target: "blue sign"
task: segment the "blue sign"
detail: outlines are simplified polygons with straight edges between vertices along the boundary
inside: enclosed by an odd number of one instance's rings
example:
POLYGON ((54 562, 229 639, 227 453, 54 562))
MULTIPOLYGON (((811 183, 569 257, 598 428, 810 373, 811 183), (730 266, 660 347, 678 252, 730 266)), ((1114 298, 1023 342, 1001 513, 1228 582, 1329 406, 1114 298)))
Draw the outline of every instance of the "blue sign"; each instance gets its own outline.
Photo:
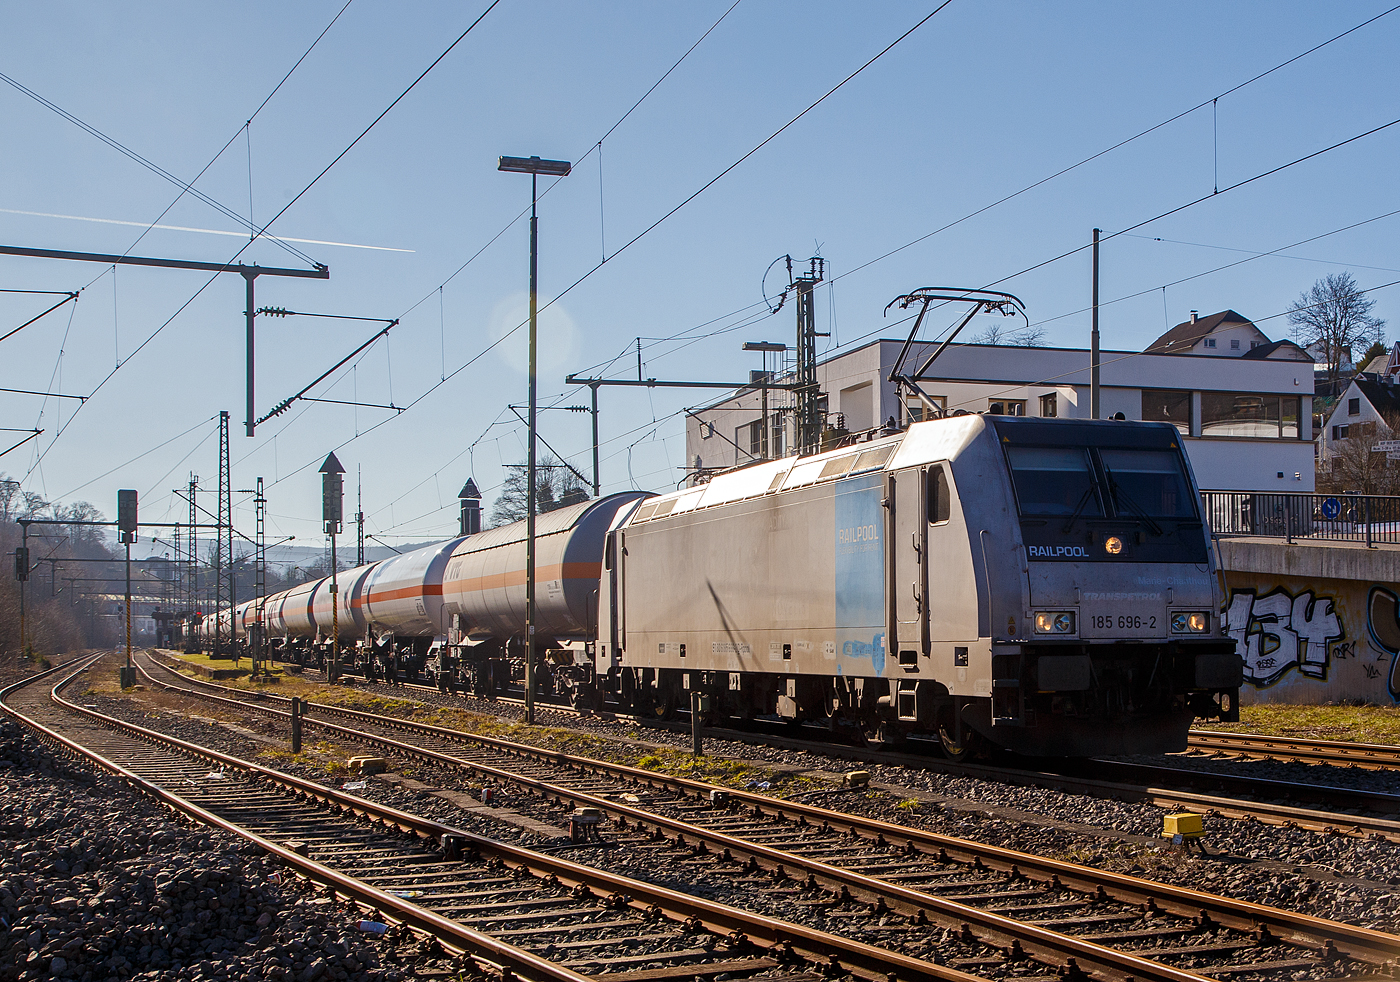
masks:
POLYGON ((1321 509, 1322 516, 1328 520, 1334 520, 1340 515, 1341 507, 1339 500, 1335 497, 1328 497, 1322 502, 1321 509))

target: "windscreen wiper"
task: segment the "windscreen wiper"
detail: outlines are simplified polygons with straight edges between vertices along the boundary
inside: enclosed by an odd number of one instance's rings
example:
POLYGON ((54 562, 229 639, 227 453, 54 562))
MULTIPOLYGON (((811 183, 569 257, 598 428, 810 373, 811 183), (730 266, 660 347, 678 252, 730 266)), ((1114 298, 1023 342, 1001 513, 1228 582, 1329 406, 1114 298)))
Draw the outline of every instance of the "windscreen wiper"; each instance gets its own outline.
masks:
POLYGON ((1086 489, 1075 508, 1062 528, 1063 533, 1068 534, 1072 529, 1073 523, 1079 518, 1081 513, 1089 501, 1095 490, 1092 482, 1086 489))
POLYGON ((1120 501, 1138 516, 1141 521, 1145 523, 1153 534, 1159 537, 1165 535, 1164 529, 1148 515, 1146 511, 1126 492, 1122 490, 1120 485, 1115 481, 1110 470, 1106 466, 1105 470, 1108 476, 1110 489, 1115 505, 1120 501))

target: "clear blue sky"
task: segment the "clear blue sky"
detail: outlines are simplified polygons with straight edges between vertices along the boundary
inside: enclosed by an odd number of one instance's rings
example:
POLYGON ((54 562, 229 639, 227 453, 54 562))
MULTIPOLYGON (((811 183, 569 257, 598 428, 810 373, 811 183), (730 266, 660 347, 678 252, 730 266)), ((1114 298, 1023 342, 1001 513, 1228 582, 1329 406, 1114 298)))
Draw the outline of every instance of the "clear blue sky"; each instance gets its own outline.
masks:
MULTIPOLYGON (((54 500, 90 500, 111 516, 119 487, 138 488, 147 521, 184 514, 170 492, 194 472, 212 489, 217 471, 216 413, 231 412, 234 488, 267 479, 274 533, 318 543, 319 462, 333 448, 347 469, 348 512, 361 466, 369 531, 392 543, 441 537, 456 529, 456 491, 473 475, 491 504, 504 463, 524 459, 524 430, 505 406, 526 401, 523 330, 482 354, 520 319, 527 279, 527 177, 497 173, 496 156, 530 154, 581 161, 541 202, 541 291, 551 298, 713 178, 934 9, 937 3, 789 3, 743 0, 602 145, 594 145, 733 2, 587 4, 504 1, 270 229, 281 236, 355 245, 294 244, 332 272, 328 282, 262 278, 258 305, 403 320, 388 337, 314 395, 408 406, 406 413, 305 402, 244 438, 242 279, 198 273, 0 257, 0 289, 83 290, 80 298, 0 344, 0 386, 94 395, 74 418, 75 402, 0 394, 0 427, 44 427, 42 437, 0 459, 0 469, 54 500)), ((1398 11, 1128 145, 874 264, 872 260, 1217 95, 1388 9, 1389 3, 952 3, 783 134, 562 298, 541 319, 542 402, 586 403, 562 378, 589 368, 636 375, 634 338, 711 334, 691 344, 642 342, 647 377, 737 380, 759 364, 741 342, 792 336, 790 311, 761 320, 760 278, 775 256, 823 254, 837 279, 818 296, 819 323, 842 345, 890 328, 880 313, 890 298, 924 284, 989 284, 1086 243, 1093 226, 1114 232, 1400 117, 1398 11)), ((343 5, 327 3, 221 5, 60 3, 13 6, 0 45, 1 72, 182 179, 192 179, 232 139, 195 186, 243 217, 265 224, 363 130, 487 5, 353 3, 248 127, 243 124, 343 5)), ((1104 346, 1138 350, 1189 312, 1235 308, 1280 338, 1286 305, 1319 276, 1347 268, 1365 288, 1398 279, 1397 215, 1205 276, 1206 271, 1397 210, 1398 125, 1113 239, 1102 248, 1102 293, 1103 315, 1104 346)), ((247 243, 231 235, 144 228, 179 197, 177 188, 9 85, 0 84, 5 136, 0 182, 0 243, 224 262, 247 243)), ((681 408, 704 400, 701 392, 603 391, 603 490, 674 488, 685 461, 681 408)), ((375 331, 368 322, 258 319, 258 412, 294 393, 375 331)), ((1088 342, 1089 257, 1083 252, 1004 281, 1057 346, 1088 342)), ((543 413, 541 434, 587 474, 590 458, 587 416, 543 413)), ((238 232, 234 220, 186 194, 159 221, 165 225, 238 232)), ((58 298, 0 293, 0 334, 58 298)), ((303 264, 275 243, 257 241, 241 257, 265 265, 303 264)), ((1377 313, 1396 324, 1396 288, 1377 291, 1377 313)), ((239 494, 238 521, 251 529, 252 506, 239 494)))

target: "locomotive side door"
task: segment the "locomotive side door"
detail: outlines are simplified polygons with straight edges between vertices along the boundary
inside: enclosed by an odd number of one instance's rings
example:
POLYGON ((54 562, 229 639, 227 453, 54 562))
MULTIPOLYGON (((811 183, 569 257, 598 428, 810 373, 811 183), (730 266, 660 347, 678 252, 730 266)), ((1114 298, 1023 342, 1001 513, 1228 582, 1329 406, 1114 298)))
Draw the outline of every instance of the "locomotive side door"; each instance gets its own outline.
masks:
POLYGON ((906 666, 918 664, 917 655, 929 653, 927 602, 927 523, 924 515, 927 476, 923 469, 909 469, 890 475, 893 482, 893 512, 889 536, 894 623, 894 634, 891 646, 891 658, 906 666))

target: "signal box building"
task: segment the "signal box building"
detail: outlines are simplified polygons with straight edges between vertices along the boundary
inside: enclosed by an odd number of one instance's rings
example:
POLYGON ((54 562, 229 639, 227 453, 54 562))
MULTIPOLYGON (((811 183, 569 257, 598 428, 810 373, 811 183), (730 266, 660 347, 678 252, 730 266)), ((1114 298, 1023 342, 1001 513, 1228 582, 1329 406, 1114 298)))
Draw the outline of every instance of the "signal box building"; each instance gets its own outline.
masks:
MULTIPOLYGON (((1211 490, 1311 492, 1315 488, 1312 422, 1313 358, 1291 341, 1271 341, 1256 326, 1232 310, 1178 324, 1143 351, 1102 350, 1100 355, 1101 417, 1170 422, 1178 428, 1200 487, 1211 490)), ((1090 418, 1090 352, 1086 349, 954 343, 935 361, 921 387, 945 413, 986 413, 1025 416, 1090 418)), ((768 415, 765 423, 763 374, 753 373, 753 384, 687 418, 687 461, 694 479, 737 466, 794 452, 792 399, 786 390, 767 388, 768 415)), ((901 403, 888 376, 905 341, 882 338, 819 363, 817 374, 825 402, 828 441, 923 419, 926 409, 915 397, 901 403)), ((917 365, 932 353, 937 344, 918 341, 905 365, 917 365)), ((774 384, 790 382, 790 375, 774 373, 766 376, 774 384)))

